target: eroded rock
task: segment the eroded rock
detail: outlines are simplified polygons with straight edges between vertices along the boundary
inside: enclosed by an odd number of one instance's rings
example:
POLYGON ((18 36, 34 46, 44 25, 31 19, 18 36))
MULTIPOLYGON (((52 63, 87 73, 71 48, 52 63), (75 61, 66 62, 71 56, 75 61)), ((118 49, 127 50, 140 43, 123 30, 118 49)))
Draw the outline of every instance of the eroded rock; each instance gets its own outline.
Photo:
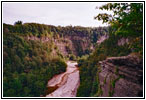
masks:
POLYGON ((143 66, 142 59, 135 55, 127 55, 129 56, 116 57, 112 57, 105 59, 107 60, 101 61, 99 62, 101 67, 99 74, 99 80, 102 91, 102 95, 101 93, 100 96, 105 97, 109 96, 118 97, 139 97, 143 95, 143 66))

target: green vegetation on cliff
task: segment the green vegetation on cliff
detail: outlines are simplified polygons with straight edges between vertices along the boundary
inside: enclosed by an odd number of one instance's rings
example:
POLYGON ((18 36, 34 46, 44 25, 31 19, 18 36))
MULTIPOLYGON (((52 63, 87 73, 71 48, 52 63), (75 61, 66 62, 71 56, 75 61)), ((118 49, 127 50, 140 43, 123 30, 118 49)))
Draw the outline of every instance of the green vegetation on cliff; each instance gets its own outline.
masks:
POLYGON ((105 60, 107 57, 125 56, 131 53, 135 53, 141 56, 142 58, 143 54, 143 4, 139 3, 130 3, 132 4, 124 3, 109 3, 105 5, 104 5, 98 9, 105 10, 109 10, 113 11, 114 15, 113 16, 111 15, 105 14, 107 13, 100 14, 96 17, 95 18, 104 22, 102 23, 108 23, 111 25, 111 29, 109 31, 109 38, 103 42, 99 45, 97 45, 93 53, 89 55, 90 56, 85 59, 82 59, 78 60, 79 67, 80 73, 80 86, 78 89, 77 96, 83 97, 92 96, 99 96, 103 93, 99 84, 99 80, 98 73, 101 71, 99 61, 105 60), (126 39, 128 39, 128 42, 126 42, 126 39))
POLYGON ((31 96, 29 97, 40 96, 45 95, 45 91, 47 83, 47 81, 53 77, 55 75, 64 72, 67 66, 64 60, 66 59, 62 52, 58 49, 62 44, 57 46, 57 41, 67 44, 65 48, 68 52, 67 58, 72 60, 76 60, 78 55, 79 56, 83 56, 82 55, 91 53, 90 47, 86 48, 85 48, 83 43, 87 43, 86 42, 87 39, 89 41, 87 45, 95 45, 98 38, 98 36, 108 33, 107 29, 109 28, 107 27, 91 28, 79 27, 81 26, 73 27, 72 26, 62 27, 58 26, 58 27, 53 26, 34 23, 27 23, 23 24, 21 23, 23 22, 19 21, 13 25, 3 24, 3 56, 4 60, 3 75, 3 91, 4 97, 8 97, 10 96, 14 97, 31 96), (75 52, 77 52, 76 56, 73 52, 72 48, 70 48, 70 44, 68 44, 69 39, 70 39, 74 46, 75 50, 75 52), (47 38, 50 41, 44 42, 43 39, 45 39, 47 38), (64 38, 68 38, 69 37, 68 41, 64 38), (40 39, 43 38, 42 40, 40 39))
MULTIPOLYGON (((139 3, 109 3, 99 8, 99 9, 104 10, 112 10, 114 15, 109 15, 105 13, 98 15, 95 19, 101 20, 105 23, 109 23, 111 27, 100 27, 94 28, 88 27, 74 26, 76 27, 71 26, 61 27, 62 26, 55 27, 55 26, 33 23, 25 23, 23 24, 20 20, 13 25, 3 24, 3 97, 34 97, 44 96, 48 80, 52 78, 55 75, 61 73, 65 71, 67 66, 64 59, 77 60, 78 58, 78 62, 80 73, 80 86, 78 89, 77 96, 83 97, 92 96, 100 96, 103 92, 99 83, 99 79, 98 74, 101 71, 99 61, 105 60, 108 56, 109 57, 125 56, 131 53, 140 55, 142 58, 143 54, 143 4, 139 3), (97 40, 104 35, 110 37, 100 44, 97 44, 97 40), (68 52, 66 56, 62 53, 66 50, 68 52), (45 39, 50 41, 44 42, 43 40, 45 39)), ((104 79, 104 83, 106 83, 106 79, 104 79)), ((115 82, 113 82, 113 86, 115 86, 115 82)), ((111 95, 114 93, 110 93, 110 97, 111 95)))
POLYGON ((3 65, 3 96, 6 97, 26 97, 24 96, 31 97, 43 95, 45 94, 45 91, 48 80, 52 78, 55 75, 65 71, 67 66, 63 59, 58 55, 55 56, 51 55, 52 49, 51 44, 44 43, 37 41, 30 41, 26 40, 18 33, 4 32, 3 39, 3 60, 4 58, 3 65))
POLYGON ((89 27, 73 26, 75 27, 71 26, 62 27, 60 26, 56 27, 54 26, 41 24, 33 23, 26 23, 22 24, 22 21, 21 24, 17 24, 17 23, 21 23, 19 21, 14 24, 16 25, 12 25, 4 24, 4 30, 5 32, 9 31, 11 33, 18 33, 23 36, 26 37, 30 37, 32 36, 38 38, 47 38, 53 41, 56 40, 60 40, 67 43, 67 42, 71 41, 73 45, 73 48, 70 48, 71 44, 70 44, 65 48, 66 50, 69 54, 73 54, 81 57, 83 55, 88 54, 92 52, 92 48, 91 50, 90 47, 94 47, 98 38, 103 35, 108 33, 108 27, 101 27, 93 28, 89 27), (73 50, 74 49, 76 50, 73 50))

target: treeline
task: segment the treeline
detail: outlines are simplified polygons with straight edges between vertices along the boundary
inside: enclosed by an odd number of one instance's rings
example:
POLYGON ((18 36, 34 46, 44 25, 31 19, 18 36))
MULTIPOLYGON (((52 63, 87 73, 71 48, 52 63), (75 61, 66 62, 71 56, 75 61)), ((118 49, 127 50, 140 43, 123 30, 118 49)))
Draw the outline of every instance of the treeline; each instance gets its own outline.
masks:
MULTIPOLYGON (((72 36, 87 37, 89 38, 91 43, 96 44, 96 42, 98 38, 98 36, 109 33, 108 32, 108 27, 88 28, 78 26, 74 27, 70 26, 64 27, 59 26, 57 27, 49 25, 40 24, 34 23, 24 23, 24 24, 20 21, 19 21, 14 24, 15 25, 3 24, 3 59, 4 57, 3 64, 3 96, 6 97, 33 97, 44 96, 46 91, 47 81, 53 77, 55 75, 61 73, 65 71, 67 66, 64 60, 65 59, 59 51, 54 54, 54 50, 57 50, 57 47, 55 46, 55 42, 47 42, 28 40, 25 38, 28 36, 34 36, 38 38, 45 37, 47 37, 53 39, 59 39, 63 40, 65 38, 63 37, 72 36)), ((85 53, 83 52, 83 48, 79 48, 77 47, 81 47, 81 42, 85 40, 72 40, 75 46, 76 44, 78 55, 76 56, 81 56, 85 54, 90 54, 89 53, 89 51, 85 51, 85 53)), ((71 60, 75 60, 78 58, 71 54, 70 53, 69 59, 71 60)))
POLYGON ((104 13, 97 16, 98 20, 102 20, 104 23, 106 22, 110 24, 111 25, 111 29, 109 31, 109 38, 99 45, 97 45, 93 53, 88 56, 81 58, 78 62, 80 73, 80 86, 78 89, 77 96, 81 97, 96 96, 100 96, 102 93, 102 89, 100 88, 99 81, 98 73, 101 71, 99 61, 105 60, 107 57, 126 56, 131 53, 140 57, 143 58, 143 4, 139 3, 130 3, 132 4, 124 3, 112 3, 114 4, 109 3, 99 8, 102 10, 111 10, 116 15, 111 17, 110 15, 104 13), (123 45, 119 45, 117 41, 123 38, 127 38, 129 39, 128 43, 124 43, 123 45), (118 18, 117 16, 118 14, 118 18))
MULTIPOLYGON (((82 55, 89 54, 93 51, 92 50, 90 47, 92 45, 94 49, 94 47, 96 44, 96 43, 100 36, 110 33, 108 31, 109 27, 97 27, 93 28, 89 27, 74 26, 67 26, 65 27, 48 25, 33 23, 24 23, 24 24, 20 21, 17 22, 16 21, 14 25, 4 24, 3 24, 5 32, 16 33, 24 37, 29 37, 34 36, 38 38, 49 38, 51 40, 60 40, 65 41, 65 39, 67 39, 72 42, 73 46, 75 50, 74 52, 71 47, 68 46, 66 49, 70 54, 71 55, 73 55, 81 57, 82 55), (86 46, 87 44, 88 46, 88 47, 86 46), (81 48, 78 48, 79 47, 81 48)), ((67 40, 66 42, 68 42, 67 40)))
POLYGON ((18 24, 16 21, 15 25, 3 24, 3 25, 5 29, 5 31, 8 31, 12 33, 19 33, 23 35, 31 35, 39 37, 43 37, 43 36, 47 37, 48 36, 52 36, 54 38, 64 37, 71 36, 90 37, 88 38, 92 40, 91 41, 92 43, 96 43, 96 42, 100 35, 103 35, 108 33, 108 27, 94 27, 96 28, 89 27, 73 26, 75 27, 71 26, 67 26, 65 27, 48 25, 33 23, 26 23, 22 24, 22 22, 18 24))

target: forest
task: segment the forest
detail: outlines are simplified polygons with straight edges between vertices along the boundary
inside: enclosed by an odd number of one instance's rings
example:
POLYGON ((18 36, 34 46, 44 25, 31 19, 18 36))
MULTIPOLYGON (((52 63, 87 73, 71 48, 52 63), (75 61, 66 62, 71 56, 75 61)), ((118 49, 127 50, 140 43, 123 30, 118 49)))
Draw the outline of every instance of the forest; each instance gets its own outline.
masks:
POLYGON ((54 41, 63 41, 64 45, 68 41, 63 38, 70 36, 84 37, 88 37, 91 44, 95 45, 97 40, 98 35, 102 35, 107 33, 107 27, 92 28, 88 27, 89 28, 78 26, 74 27, 70 26, 64 27, 59 26, 57 27, 48 25, 33 23, 24 23, 23 25, 21 21, 17 21, 14 25, 4 24, 3 25, 3 47, 4 65, 3 72, 4 70, 3 76, 4 74, 3 80, 4 84, 3 85, 4 92, 4 96, 20 97, 27 96, 32 97, 37 96, 44 96, 45 94, 47 82, 50 79, 55 75, 60 73, 65 72, 67 66, 65 62, 68 60, 75 60, 79 59, 82 55, 87 54, 88 54, 92 51, 88 49, 83 52, 83 48, 79 48, 77 47, 81 45, 80 43, 85 40, 81 39, 77 40, 72 40, 76 48, 77 55, 73 54, 68 45, 66 48, 68 52, 69 53, 65 56, 59 51, 57 46, 54 41), (50 40, 46 42, 43 42, 43 40, 38 41, 32 40, 28 40, 27 37, 35 37, 39 39, 43 38, 47 38, 50 40))
MULTIPOLYGON (((48 25, 36 23, 22 23, 22 21, 18 21, 14 23, 14 25, 3 23, 3 97, 38 97, 46 95, 46 86, 48 81, 55 75, 65 72, 67 66, 66 61, 71 60, 77 61, 80 73, 80 85, 77 91, 77 97, 97 97, 101 95, 103 91, 102 90, 99 83, 99 78, 100 66, 99 62, 104 60, 109 57, 115 57, 126 56, 130 54, 138 56, 141 59, 143 59, 143 3, 109 3, 97 8, 103 10, 112 11, 113 15, 108 14, 104 13, 98 14, 95 18, 95 20, 100 20, 104 23, 108 23, 110 25, 106 27, 93 27, 71 26, 65 26, 67 27, 48 25), (101 36, 106 35, 109 37, 100 44, 97 43, 101 36), (122 44, 124 45, 119 45, 118 42, 121 38, 128 39, 128 43, 122 44), (60 45, 66 49, 59 49, 59 45, 60 45), (33 40, 32 37, 36 39, 37 40, 33 40), (43 41, 48 40, 45 42, 43 41)), ((109 93, 110 97, 114 93, 109 93)))
MULTIPOLYGON (((131 54, 136 55, 142 59, 143 59, 143 4, 138 3, 134 4, 136 3, 127 4, 129 3, 117 3, 111 4, 113 3, 109 3, 105 5, 104 5, 98 9, 105 10, 109 10, 113 11, 114 15, 113 16, 106 14, 100 14, 94 18, 103 21, 103 23, 108 23, 112 26, 111 27, 109 31, 109 38, 99 45, 98 44, 92 54, 77 61, 80 69, 80 82, 81 80, 80 86, 78 89, 78 91, 77 96, 82 97, 91 96, 91 97, 95 96, 100 96, 102 93, 102 89, 100 88, 99 81, 99 77, 98 73, 100 72, 100 66, 99 62, 104 60, 109 57, 114 57, 125 56, 129 54, 131 54), (129 40, 130 40, 128 44, 120 45, 117 44, 119 39, 124 38, 129 38, 129 40)), ((112 96, 112 94, 109 94, 109 96, 112 96)))

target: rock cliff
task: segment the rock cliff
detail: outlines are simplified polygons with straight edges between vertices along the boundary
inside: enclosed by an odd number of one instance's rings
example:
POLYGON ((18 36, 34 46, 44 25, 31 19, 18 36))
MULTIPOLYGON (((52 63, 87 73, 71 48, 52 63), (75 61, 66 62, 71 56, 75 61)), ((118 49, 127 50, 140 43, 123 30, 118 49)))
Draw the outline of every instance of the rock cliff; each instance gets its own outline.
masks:
POLYGON ((41 37, 41 38, 34 36, 27 36, 26 38, 27 40, 31 40, 45 42, 50 42, 54 44, 60 52, 61 53, 65 56, 70 55, 68 54, 73 54, 77 56, 81 56, 82 55, 87 54, 93 50, 94 48, 93 43, 92 43, 90 38, 86 36, 82 37, 83 36, 66 36, 63 38, 58 38, 58 39, 46 37, 41 37))
MULTIPOLYGON (((59 52, 64 56, 68 56, 66 57, 73 55, 79 56, 81 57, 83 55, 90 54, 94 48, 99 38, 106 34, 109 34, 109 27, 90 27, 72 26, 68 26, 64 27, 58 26, 47 25, 35 23, 25 23, 21 25, 14 25, 4 24, 4 32, 9 33, 19 33, 20 36, 20 34, 28 40, 40 41, 44 43, 45 42, 47 42, 53 45, 55 50, 54 50, 51 48, 53 52, 59 52)), ((104 41, 105 37, 100 40, 100 44, 103 40, 104 41)))
POLYGON ((114 97, 139 97, 143 96, 143 66, 142 59, 141 59, 137 56, 135 54, 131 54, 127 56, 117 57, 110 57, 103 61, 100 61, 100 70, 98 76, 99 74, 99 80, 101 92, 100 96, 103 97, 111 96, 114 97))

